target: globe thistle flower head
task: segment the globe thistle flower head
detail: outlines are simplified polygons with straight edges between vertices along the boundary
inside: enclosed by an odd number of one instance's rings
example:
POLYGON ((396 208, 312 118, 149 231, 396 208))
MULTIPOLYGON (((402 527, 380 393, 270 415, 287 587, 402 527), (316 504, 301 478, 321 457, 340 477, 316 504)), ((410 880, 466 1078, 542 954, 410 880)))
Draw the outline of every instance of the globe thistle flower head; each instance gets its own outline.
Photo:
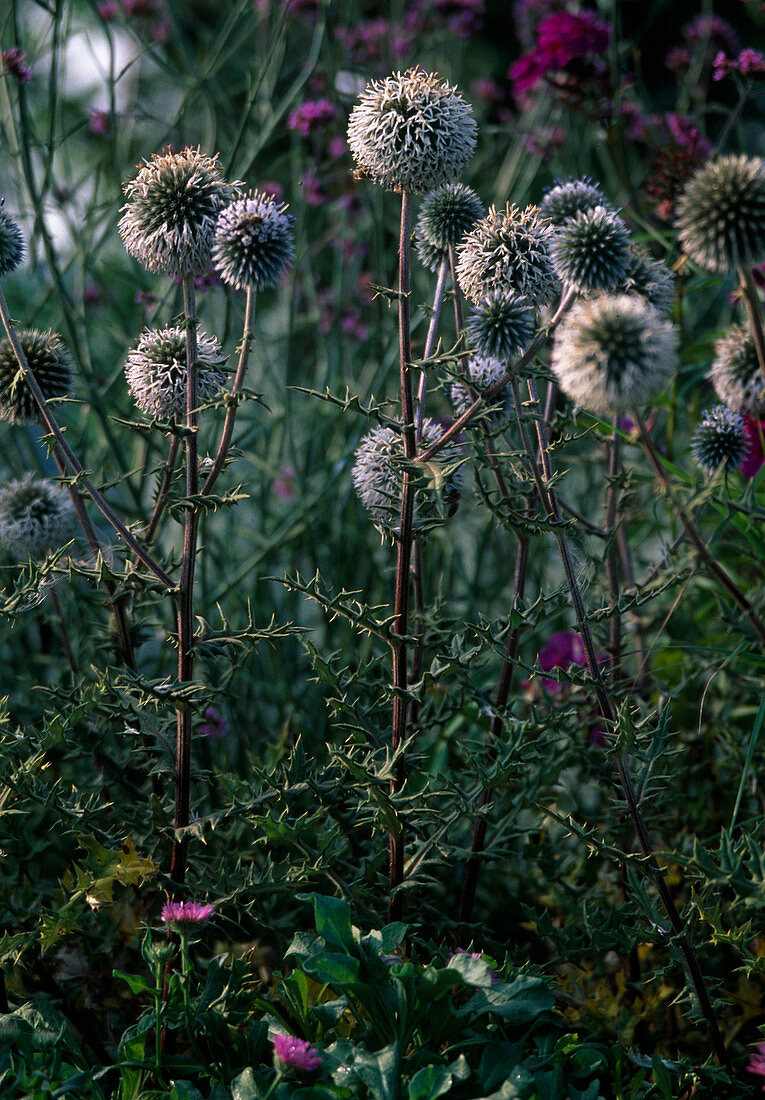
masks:
POLYGON ((215 911, 215 906, 211 904, 204 904, 193 901, 182 901, 178 902, 166 902, 161 911, 161 920, 178 928, 197 926, 208 921, 215 911))
POLYGON ((579 213, 598 207, 611 209, 610 205, 604 197, 598 184, 584 178, 557 184, 548 190, 539 206, 539 216, 548 219, 554 226, 560 226, 579 213))
POLYGON ((123 186, 128 201, 121 209, 122 215, 118 227, 127 251, 150 271, 185 276, 205 275, 210 268, 213 239, 219 210, 238 195, 239 185, 230 185, 224 179, 215 157, 209 157, 194 149, 185 149, 177 153, 155 154, 139 168, 138 175, 123 186))
MULTIPOLYGON (((73 379, 73 364, 68 351, 58 334, 48 331, 44 332, 32 329, 17 330, 16 335, 23 350, 30 368, 45 398, 50 399, 65 397, 71 393, 73 379)), ((9 340, 5 338, 0 341, 0 419, 16 424, 40 421, 39 410, 31 391, 21 376, 18 363, 9 340)))
POLYGON ((765 162, 759 157, 728 155, 709 160, 691 177, 677 205, 677 221, 680 243, 684 251, 705 270, 723 273, 754 265, 765 258, 765 162))
POLYGON ((370 82, 361 94, 360 101, 351 112, 347 132, 349 148, 357 166, 357 176, 370 179, 387 190, 422 193, 457 179, 473 154, 476 144, 477 126, 470 107, 456 89, 437 75, 413 67, 403 74, 396 73, 384 79, 370 82))
MULTIPOLYGON (((465 380, 456 380, 451 386, 450 395, 456 416, 461 416, 470 406, 474 399, 472 391, 482 394, 499 381, 507 371, 507 364, 500 359, 480 355, 469 358, 464 365, 465 380)), ((512 398, 507 388, 493 400, 492 404, 501 406, 487 417, 482 417, 478 414, 477 421, 487 422, 493 427, 499 429, 506 426, 512 409, 512 398)))
POLYGON ((551 264, 550 249, 555 231, 548 222, 540 218, 536 206, 529 206, 523 209, 508 203, 504 211, 492 207, 467 235, 458 249, 457 277, 461 288, 467 298, 476 304, 495 290, 512 291, 528 299, 533 308, 538 309, 550 302, 559 289, 559 283, 551 264))
POLYGON ((677 365, 676 341, 673 327, 644 299, 629 294, 581 300, 574 305, 558 330, 552 352, 551 366, 561 388, 571 401, 601 416, 622 415, 654 398, 667 384, 677 365))
POLYGON ((56 482, 48 479, 34 479, 31 475, 21 479, 9 482, 0 491, 0 545, 17 560, 41 560, 50 552, 61 547, 73 537, 76 519, 74 508, 66 490, 56 482))
POLYGON ((213 262, 224 283, 238 290, 247 288, 266 289, 274 286, 293 261, 295 253, 293 229, 294 218, 288 214, 286 204, 276 202, 273 197, 263 192, 250 192, 244 197, 225 207, 218 217, 212 253, 213 262))
MULTIPOLYGON (((375 521, 375 525, 382 534, 397 535, 400 521, 400 510, 404 471, 408 470, 416 482, 413 527, 421 533, 441 522, 456 509, 462 477, 460 465, 461 456, 459 444, 449 443, 430 464, 412 463, 406 459, 401 435, 390 427, 377 427, 363 437, 357 450, 352 479, 356 493, 375 521)), ((424 419, 421 441, 424 450, 440 438, 443 430, 435 420, 424 419)))
MULTIPOLYGON (((172 327, 160 330, 146 329, 141 335, 137 347, 129 352, 125 369, 129 390, 142 412, 154 419, 166 419, 185 416, 187 375, 185 328, 172 327)), ((225 359, 217 340, 200 330, 197 334, 197 395, 200 403, 210 399, 221 390, 226 376, 222 369, 225 359)))
POLYGON ((717 397, 729 408, 737 412, 759 416, 765 415, 765 378, 760 369, 753 337, 748 329, 742 326, 734 326, 714 343, 715 354, 708 377, 712 383, 717 397))
POLYGON ((482 356, 508 360, 527 347, 533 336, 535 328, 534 314, 527 300, 512 291, 495 290, 479 302, 466 322, 465 329, 469 344, 482 356))
POLYGON ((275 1034, 273 1037, 275 1062, 285 1071, 310 1072, 322 1064, 322 1059, 308 1041, 284 1034, 275 1034))
POLYGON ((19 225, 0 208, 0 278, 10 273, 18 267, 24 257, 25 247, 23 235, 19 225))
POLYGON ((651 257, 645 249, 638 245, 632 244, 629 249, 627 260, 627 273, 618 289, 620 293, 640 295, 661 312, 666 313, 670 311, 675 299, 675 282, 674 273, 662 262, 651 257))
POLYGON ((704 413, 698 427, 691 440, 691 453, 700 467, 708 473, 713 474, 723 462, 728 467, 737 468, 745 458, 749 449, 749 440, 746 432, 744 416, 720 404, 704 413))
POLYGON ((483 214, 483 205, 475 191, 462 183, 450 183, 428 193, 422 202, 415 232, 415 244, 420 261, 431 271, 436 271, 450 247, 455 247, 483 214))
POLYGON ((580 293, 613 292, 625 278, 628 268, 629 230, 618 215, 602 206, 597 206, 574 215, 559 227, 551 244, 550 252, 554 269, 559 278, 567 283, 580 293))

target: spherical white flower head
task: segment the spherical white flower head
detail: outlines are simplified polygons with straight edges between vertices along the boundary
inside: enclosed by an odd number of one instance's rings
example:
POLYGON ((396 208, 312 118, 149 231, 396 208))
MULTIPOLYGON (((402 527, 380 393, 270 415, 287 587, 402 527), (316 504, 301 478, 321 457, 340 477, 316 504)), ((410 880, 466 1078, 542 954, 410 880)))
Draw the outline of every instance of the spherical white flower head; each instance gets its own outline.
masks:
MULTIPOLYGON (((356 452, 356 459, 352 472, 352 480, 357 494, 376 522, 375 526, 384 534, 397 535, 399 529, 401 499, 404 471, 408 469, 416 482, 413 525, 416 531, 422 532, 441 522, 456 509, 462 477, 460 464, 461 452, 458 444, 450 443, 428 464, 407 462, 401 435, 392 428, 377 427, 364 436, 356 452)), ((431 418, 423 422, 421 446, 428 448, 442 436, 443 428, 431 418)))
POLYGON ((423 198, 415 231, 415 244, 418 256, 425 267, 434 272, 438 270, 449 249, 455 247, 483 214, 483 205, 475 191, 462 183, 452 183, 431 191, 423 198))
POLYGON ((212 258, 223 282, 237 290, 249 288, 266 289, 274 286, 293 261, 295 253, 293 230, 294 218, 286 212, 288 206, 276 202, 270 195, 260 192, 250 193, 221 210, 216 226, 212 258))
POLYGON ((42 559, 51 551, 63 546, 73 537, 76 517, 73 505, 65 489, 55 482, 47 479, 38 479, 29 476, 6 484, 0 491, 0 545, 17 560, 42 559))
POLYGON ((23 259, 25 248, 24 240, 21 230, 16 222, 1 210, 0 212, 0 277, 3 277, 16 269, 23 259))
POLYGON ((577 214, 599 206, 608 209, 613 209, 604 197, 598 184, 591 181, 587 178, 554 185, 545 195, 539 206, 539 214, 556 226, 560 226, 577 214))
POLYGON ((552 351, 551 366, 561 388, 571 401, 601 416, 623 415, 653 399, 669 381, 677 366, 676 342, 673 327, 645 300, 636 296, 620 295, 612 297, 605 296, 577 302, 559 328, 552 351))
POLYGON ((719 399, 727 406, 734 411, 760 417, 765 416, 765 378, 760 369, 753 337, 748 329, 742 326, 734 326, 714 343, 715 354, 709 374, 709 378, 719 399))
POLYGON ((524 350, 531 341, 535 328, 535 316, 527 300, 511 291, 493 291, 473 310, 464 327, 469 345, 482 356, 508 360, 524 350))
POLYGON ((715 158, 703 165, 691 178, 677 204, 677 221, 680 243, 684 251, 703 268, 710 271, 723 273, 754 265, 765 258, 765 162, 759 157, 729 155, 715 158))
POLYGON ((237 195, 239 186, 226 183, 214 157, 203 155, 199 150, 186 149, 177 153, 156 154, 139 169, 138 175, 123 186, 128 201, 121 209, 122 215, 118 227, 127 251, 150 271, 191 276, 206 274, 210 270, 212 244, 219 211, 237 195))
MULTIPOLYGON (((48 331, 44 332, 32 329, 21 329, 16 334, 30 368, 43 394, 46 399, 66 397, 72 392, 73 368, 70 354, 58 334, 48 331)), ((0 418, 15 424, 22 424, 40 421, 40 413, 31 391, 19 373, 19 366, 9 339, 3 338, 0 342, 0 418)))
POLYGON ((473 154, 476 144, 477 126, 470 107, 455 88, 435 74, 414 68, 367 84, 350 116, 347 135, 349 147, 361 178, 369 178, 387 190, 421 193, 456 180, 473 154))
MULTIPOLYGON (((450 394, 456 415, 461 416, 473 403, 472 389, 476 394, 482 394, 501 379, 507 370, 507 363, 499 359, 486 356, 472 356, 465 364, 465 381, 457 380, 451 386, 450 394)), ((491 401, 492 406, 500 405, 499 409, 486 418, 482 418, 480 412, 476 419, 487 421, 495 428, 505 427, 512 407, 512 398, 507 388, 491 401)))
POLYGON ((464 239, 458 250, 459 257, 456 271, 460 287, 467 298, 476 303, 495 291, 512 291, 528 299, 536 310, 550 302, 559 290, 559 282, 553 270, 550 257, 550 247, 555 231, 551 224, 540 218, 536 206, 529 206, 523 209, 509 203, 503 211, 491 207, 487 216, 481 219, 464 239))
POLYGON ((559 227, 552 241, 550 251, 553 267, 559 278, 569 284, 579 293, 611 292, 617 289, 627 274, 630 238, 628 228, 616 213, 600 205, 574 214, 559 227))
MULTIPOLYGON (((185 416, 187 376, 185 330, 182 326, 159 330, 144 329, 137 347, 129 352, 125 369, 129 390, 141 410, 153 419, 166 419, 185 416)), ((225 381, 225 374, 221 368, 226 360, 217 341, 200 330, 197 334, 197 395, 200 403, 208 400, 220 391, 225 381)))
POLYGON ((714 473, 722 463, 731 467, 738 467, 744 459, 750 447, 749 439, 746 432, 743 415, 721 405, 705 412, 699 425, 691 440, 691 451, 697 463, 708 473, 714 473))
POLYGON ((627 272, 623 281, 619 288, 619 293, 636 294, 644 298, 662 313, 670 312, 675 299, 675 275, 664 263, 651 257, 645 249, 638 245, 630 245, 627 261, 627 272))

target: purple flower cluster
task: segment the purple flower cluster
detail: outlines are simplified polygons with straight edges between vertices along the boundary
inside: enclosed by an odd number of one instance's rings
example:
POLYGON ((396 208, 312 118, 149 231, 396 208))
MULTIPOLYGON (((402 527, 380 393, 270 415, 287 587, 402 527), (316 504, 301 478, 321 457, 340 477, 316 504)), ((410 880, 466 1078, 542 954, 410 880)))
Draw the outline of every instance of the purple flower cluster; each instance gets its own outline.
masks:
MULTIPOLYGON (((580 634, 573 632, 555 632, 549 638, 546 644, 539 653, 539 664, 542 671, 548 672, 555 668, 566 670, 573 666, 586 666, 586 657, 583 643, 580 634)), ((547 678, 542 678, 542 685, 550 692, 554 694, 560 692, 563 686, 558 681, 547 678)))
MULTIPOLYGON (((755 1051, 751 1056, 747 1068, 748 1072, 752 1074, 765 1077, 765 1042, 761 1042, 757 1044, 755 1051)), ((765 1093, 765 1084, 762 1089, 765 1093)))
POLYGON ((277 1061, 283 1069, 305 1072, 312 1071, 322 1064, 322 1059, 308 1041, 284 1034, 273 1035, 274 1053, 277 1061))
POLYGON ((393 24, 382 16, 372 19, 359 22, 352 27, 337 26, 333 33, 346 55, 354 64, 367 65, 386 60, 390 52, 394 58, 401 59, 405 57, 411 44, 410 36, 404 29, 393 24))
POLYGON ((743 50, 734 58, 728 58, 724 52, 719 52, 715 57, 713 64, 713 81, 719 81, 734 72, 748 78, 765 74, 765 55, 757 50, 748 48, 743 50))
POLYGON ((287 123, 288 129, 295 130, 305 137, 314 131, 323 128, 336 117, 337 112, 335 106, 328 100, 324 98, 316 100, 308 100, 302 103, 289 115, 287 123))
POLYGON ((23 63, 26 61, 26 54, 22 52, 18 46, 14 46, 2 51, 1 57, 2 61, 2 67, 4 72, 15 77, 20 85, 24 85, 31 81, 33 74, 32 69, 23 63))
POLYGON ((192 925, 198 925, 207 921, 215 911, 215 906, 211 904, 205 905, 198 902, 191 902, 182 901, 178 902, 168 902, 162 907, 161 918, 163 922, 177 926, 192 925))
POLYGON ((217 740, 223 738, 228 731, 228 722, 224 715, 220 714, 214 706, 208 706, 204 712, 205 722, 199 726, 198 733, 210 740, 217 740))
POLYGON ((746 456, 738 467, 739 474, 746 479, 752 479, 765 464, 765 421, 744 415, 744 432, 747 442, 746 456))
POLYGON ((738 36, 732 25, 720 15, 700 13, 682 28, 681 34, 690 47, 696 47, 711 43, 719 43, 733 51, 738 48, 738 36))
POLYGON ((512 82, 515 96, 519 101, 542 80, 552 74, 564 71, 574 62, 587 61, 596 72, 604 64, 599 60, 608 49, 610 41, 610 28, 589 11, 574 13, 563 11, 554 12, 541 21, 536 29, 536 41, 534 47, 510 66, 508 76, 512 82))

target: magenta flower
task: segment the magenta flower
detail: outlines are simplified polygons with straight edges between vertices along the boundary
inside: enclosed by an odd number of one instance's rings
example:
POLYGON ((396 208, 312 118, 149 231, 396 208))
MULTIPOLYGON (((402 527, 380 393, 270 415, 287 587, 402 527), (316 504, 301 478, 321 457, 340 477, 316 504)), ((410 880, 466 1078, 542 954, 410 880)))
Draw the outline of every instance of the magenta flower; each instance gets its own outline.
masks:
POLYGON ((737 72, 744 77, 751 78, 765 73, 765 55, 757 50, 748 48, 741 51, 736 58, 730 59, 721 51, 715 57, 713 64, 713 80, 718 81, 732 73, 737 72))
POLYGON ((744 421, 744 430, 748 444, 745 458, 738 467, 739 474, 746 479, 752 479, 765 463, 765 420, 760 420, 745 416, 744 421))
POLYGON ((26 54, 22 52, 18 46, 15 46, 2 51, 1 57, 2 61, 3 71, 10 75, 15 76, 20 86, 24 85, 31 81, 33 74, 32 69, 24 64, 26 58, 26 54))
POLYGON ((563 70, 575 60, 586 58, 591 60, 599 58, 607 51, 610 41, 610 27, 598 20, 594 13, 586 11, 577 13, 563 12, 554 12, 541 21, 536 29, 536 42, 535 47, 511 65, 508 71, 508 77, 513 83, 514 94, 519 97, 534 87, 541 79, 549 74, 563 70))
POLYGON ((178 902, 168 902, 162 907, 161 918, 163 922, 177 926, 199 925, 206 922, 211 917, 215 910, 215 906, 211 904, 205 905, 198 902, 191 902, 182 901, 178 902))
POLYGON ((295 130, 305 137, 317 130, 322 128, 335 118, 337 112, 335 106, 328 100, 324 98, 317 100, 308 100, 299 105, 289 116, 287 123, 288 129, 295 130))
POLYGON ((689 45, 697 47, 709 42, 720 43, 732 51, 738 49, 738 35, 732 25, 720 15, 700 13, 682 28, 682 36, 689 45))
POLYGON ((109 22, 115 19, 119 12, 119 5, 116 0, 104 0, 96 6, 97 15, 104 22, 109 22))
MULTIPOLYGON (((765 1041, 757 1044, 755 1052, 751 1056, 747 1068, 748 1072, 760 1076, 765 1076, 765 1041)), ((765 1093, 765 1084, 762 1089, 765 1093)))
MULTIPOLYGON (((539 654, 539 660, 540 668, 546 672, 556 668, 567 670, 573 665, 586 666, 586 657, 583 643, 579 633, 566 631, 553 633, 539 654)), ((562 686, 558 681, 547 678, 542 678, 542 683, 546 689, 552 693, 560 692, 562 686)))
POLYGON ((198 733, 206 737, 210 740, 215 740, 223 738, 228 731, 228 720, 212 706, 208 706, 204 712, 205 722, 199 726, 198 733))
POLYGON ((104 136, 108 134, 110 129, 110 116, 108 111, 97 108, 89 108, 88 113, 89 120, 88 127, 90 132, 98 136, 104 136))
POLYGON ((273 1038, 275 1056, 278 1064, 282 1069, 306 1072, 312 1071, 322 1064, 322 1059, 308 1041, 284 1034, 275 1034, 273 1038))

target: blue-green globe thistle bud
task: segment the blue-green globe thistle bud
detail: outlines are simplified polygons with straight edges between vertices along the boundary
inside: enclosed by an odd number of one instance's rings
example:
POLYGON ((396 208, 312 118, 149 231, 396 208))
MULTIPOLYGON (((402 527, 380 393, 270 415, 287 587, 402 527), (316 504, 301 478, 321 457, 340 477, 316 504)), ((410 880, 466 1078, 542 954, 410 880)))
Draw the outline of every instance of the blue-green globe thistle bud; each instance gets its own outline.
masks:
MULTIPOLYGON (((22 329, 16 333, 30 368, 46 400, 65 397, 71 393, 73 378, 73 364, 68 350, 58 334, 48 331, 44 332, 32 329, 22 329)), ((16 424, 40 421, 39 411, 31 391, 20 375, 18 362, 9 340, 4 337, 0 342, 0 419, 16 424)))
POLYGON ((0 489, 0 545, 15 559, 23 561, 30 559, 39 560, 68 542, 74 535, 76 515, 68 494, 59 484, 47 479, 38 479, 28 476, 18 480, 10 482, 0 489))
POLYGON ((535 329, 534 313, 526 299, 511 291, 496 290, 492 292, 474 308, 465 326, 468 342, 481 356, 508 360, 527 347, 533 337, 535 329))
POLYGON ((435 74, 415 68, 367 84, 350 116, 347 133, 349 147, 357 167, 357 177, 370 179, 388 190, 421 193, 456 180, 473 154, 476 144, 477 126, 470 107, 455 88, 435 74))
MULTIPOLYGON (((147 329, 142 333, 137 347, 129 352, 125 369, 129 390, 141 410, 152 419, 165 419, 184 416, 186 411, 187 370, 185 330, 182 326, 158 330, 147 329)), ((203 403, 216 395, 224 385, 226 375, 222 369, 226 359, 216 339, 200 330, 197 334, 197 393, 199 402, 203 403)))
POLYGON ((640 295, 661 312, 665 313, 670 311, 675 299, 675 275, 662 261, 653 259, 644 248, 638 245, 631 245, 629 250, 626 275, 618 289, 620 293, 640 295))
POLYGON ((467 298, 476 303, 496 290, 512 291, 528 299, 534 309, 538 309, 549 303, 559 290, 559 282, 551 265, 550 248, 555 231, 551 224, 539 218, 536 206, 530 206, 523 209, 509 203, 503 211, 492 207, 464 239, 458 250, 459 257, 456 271, 460 287, 467 298))
POLYGON ((601 205, 575 214, 559 227, 551 244, 550 252, 554 269, 559 278, 580 293, 606 292, 616 290, 626 275, 628 266, 629 231, 618 215, 601 205))
POLYGON ((438 270, 442 260, 448 253, 449 248, 454 248, 483 214, 483 205, 475 191, 462 183, 452 183, 430 192, 423 199, 415 231, 415 243, 418 256, 425 267, 434 272, 438 270))
MULTIPOLYGON (((421 532, 441 522, 457 508, 462 477, 460 446, 454 443, 447 444, 433 461, 427 464, 407 462, 401 435, 389 427, 377 427, 364 436, 356 452, 356 459, 352 472, 352 480, 358 496, 375 521, 375 525, 383 534, 396 535, 399 529, 401 500, 404 470, 408 470, 416 485, 413 523, 415 531, 421 532)), ((427 418, 423 423, 421 445, 424 450, 442 437, 443 430, 437 422, 427 418)))
POLYGON ((0 209, 0 277, 4 277, 18 267, 24 257, 25 247, 23 235, 17 223, 8 215, 0 209))
POLYGON ((719 404, 704 413, 698 427, 691 440, 691 452, 697 463, 708 473, 714 473, 722 463, 734 468, 739 466, 745 457, 749 447, 749 441, 746 431, 743 415, 719 404))
POLYGON ((765 378, 761 372, 753 338, 747 327, 735 326, 715 342, 713 362, 708 376, 720 401, 734 411, 759 417, 765 415, 765 378))
POLYGON ((604 296, 577 302, 559 327, 552 351, 551 366, 561 388, 571 401, 601 416, 623 415, 653 399, 669 381, 677 366, 676 342, 673 327, 645 300, 636 296, 620 295, 612 297, 604 296))
POLYGON ((221 210, 217 223, 212 254, 214 264, 223 282, 237 290, 248 288, 265 289, 274 286, 293 261, 295 253, 293 229, 294 218, 286 212, 288 206, 276 202, 272 197, 264 193, 250 193, 221 210))
POLYGON ((754 265, 765 258, 765 162, 759 157, 729 155, 715 158, 703 165, 690 179, 677 205, 677 221, 681 246, 688 256, 706 270, 723 273, 754 265))
MULTIPOLYGON (((450 394, 456 415, 460 416, 473 404, 473 396, 471 390, 480 396, 500 380, 507 371, 507 363, 493 357, 475 356, 468 359, 464 367, 465 381, 457 380, 451 386, 450 394)), ((480 411, 476 418, 476 424, 487 421, 495 428, 506 427, 512 407, 512 396, 508 387, 492 400, 492 406, 500 406, 489 417, 482 417, 480 411)))
POLYGON ((608 209, 612 208, 604 197, 598 184, 591 181, 587 178, 557 184, 548 190, 539 206, 539 214, 556 226, 560 226, 580 212, 584 212, 599 206, 608 209))
POLYGON ((217 219, 221 208, 236 197, 239 185, 229 185, 224 179, 215 157, 204 156, 198 149, 185 149, 177 153, 155 154, 139 168, 137 176, 122 186, 128 201, 121 209, 122 215, 118 227, 127 252, 152 272, 161 272, 188 277, 207 274, 211 265, 211 252, 217 219))

